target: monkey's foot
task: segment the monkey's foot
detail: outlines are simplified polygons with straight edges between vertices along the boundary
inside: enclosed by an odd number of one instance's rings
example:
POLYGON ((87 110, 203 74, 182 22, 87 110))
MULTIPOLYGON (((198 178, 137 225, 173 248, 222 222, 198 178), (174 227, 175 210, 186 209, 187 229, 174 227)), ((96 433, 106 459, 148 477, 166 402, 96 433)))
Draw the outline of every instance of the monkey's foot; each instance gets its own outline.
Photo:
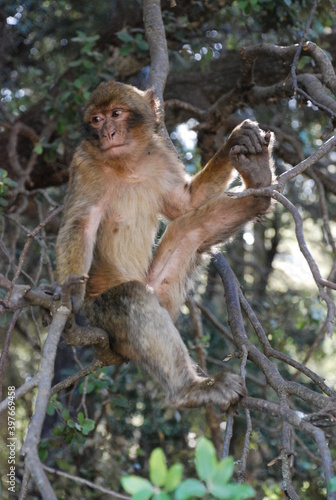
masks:
POLYGON ((271 184, 272 178, 272 164, 271 153, 274 141, 274 135, 270 132, 265 132, 259 128, 258 124, 249 120, 245 120, 240 127, 236 129, 235 145, 232 146, 229 153, 231 163, 242 176, 247 187, 256 188, 261 187, 265 187, 271 184), (239 130, 240 135, 236 135, 239 130))
POLYGON ((213 401, 223 412, 227 411, 230 406, 235 406, 239 401, 243 397, 247 395, 247 392, 244 380, 241 376, 235 374, 229 373, 221 373, 216 376, 214 384, 219 394, 219 400, 213 401))
POLYGON ((94 350, 95 356, 98 361, 102 362, 104 366, 108 366, 119 363, 128 361, 117 353, 111 350, 110 347, 108 334, 100 328, 89 326, 84 315, 80 314, 70 316, 63 333, 64 340, 70 345, 77 346, 92 346, 94 350))
POLYGON ((169 398, 169 404, 177 407, 192 408, 200 407, 210 403, 217 405, 221 411, 226 412, 230 406, 234 406, 239 402, 240 398, 246 396, 247 392, 243 378, 237 375, 229 373, 222 373, 213 378, 202 378, 195 381, 184 389, 183 393, 173 396, 169 398))

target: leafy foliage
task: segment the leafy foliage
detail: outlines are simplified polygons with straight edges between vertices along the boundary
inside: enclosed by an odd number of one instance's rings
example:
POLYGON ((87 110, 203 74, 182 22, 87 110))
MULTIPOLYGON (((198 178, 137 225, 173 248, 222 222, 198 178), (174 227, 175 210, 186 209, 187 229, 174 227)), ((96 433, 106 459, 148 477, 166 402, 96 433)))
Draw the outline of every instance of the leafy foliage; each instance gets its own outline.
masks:
MULTIPOLYGON (((70 417, 69 409, 63 407, 62 403, 55 398, 52 398, 47 409, 47 413, 49 416, 53 416, 57 413, 60 417, 60 423, 55 426, 53 430, 53 435, 64 439, 65 443, 69 444, 74 440, 81 444, 85 443, 85 438, 95 427, 95 422, 91 419, 85 417, 82 411, 77 414, 77 420, 70 417)), ((40 456, 42 460, 46 458, 48 443, 46 439, 41 447, 40 456)))
POLYGON ((16 187, 17 183, 15 181, 8 177, 8 172, 0 167, 0 216, 1 214, 1 206, 4 207, 8 206, 8 202, 6 199, 11 187, 16 187))
MULTIPOLYGON (((43 220, 54 206, 48 202, 63 203, 64 188, 49 183, 52 174, 63 168, 59 183, 63 182, 72 152, 80 137, 78 119, 89 93, 101 80, 112 78, 144 86, 149 62, 148 47, 143 28, 140 0, 87 2, 60 0, 14 2, 4 0, 1 5, 5 21, 1 62, 1 131, 3 135, 0 181, 0 204, 2 208, 2 273, 11 279, 21 264, 20 256, 28 234, 43 220), (19 136, 17 158, 26 167, 32 151, 38 155, 39 175, 47 189, 34 191, 34 179, 27 178, 26 189, 12 197, 16 187, 6 154, 11 124, 18 120, 29 123, 41 139, 27 146, 28 138, 19 136), (53 133, 47 139, 42 132, 47 124, 53 133), (8 200, 12 203, 10 212, 5 211, 8 200)), ((245 494, 243 485, 232 483, 233 460, 218 461, 211 444, 198 440, 195 457, 196 475, 192 459, 196 438, 217 430, 211 437, 219 448, 223 435, 223 424, 219 416, 215 423, 204 409, 181 412, 162 406, 164 396, 153 382, 136 367, 129 366, 103 368, 51 401, 39 450, 41 458, 48 464, 116 490, 122 476, 133 476, 132 495, 142 491, 145 498, 196 497, 245 494), (144 479, 149 462, 149 479, 144 479)), ((167 100, 183 99, 204 110, 232 88, 230 79, 238 77, 236 53, 241 47, 268 42, 280 45, 298 43, 313 2, 297 0, 274 2, 268 0, 198 1, 180 0, 173 10, 166 1, 163 15, 168 42, 171 69, 166 95, 167 100), (228 53, 230 64, 222 65, 228 53)), ((247 226, 245 232, 225 247, 225 252, 273 347, 301 362, 309 352, 323 326, 326 312, 298 250, 292 216, 278 204, 258 227, 247 226)), ((228 117, 219 110, 214 124, 191 118, 188 111, 167 107, 167 122, 190 172, 198 171, 213 146, 222 140, 226 121, 252 117, 276 130, 277 176, 300 160, 318 148, 332 129, 330 118, 298 96, 245 108, 246 89, 235 115, 228 117)), ((330 188, 336 172, 336 156, 332 153, 318 165, 318 174, 327 173, 324 205, 318 181, 304 175, 296 178, 285 193, 303 217, 308 246, 321 267, 324 276, 328 276, 334 257, 331 247, 326 245, 326 205, 333 236, 335 229, 335 195, 330 188)), ((278 420, 265 415, 256 422, 252 414, 253 424, 246 478, 255 487, 257 497, 277 500, 283 496, 279 466, 267 467, 267 463, 279 453, 281 427, 278 420)), ((44 335, 37 308, 25 308, 18 319, 3 376, 3 385, 20 385, 37 372, 44 335)), ((204 354, 208 370, 229 369, 238 372, 240 363, 233 345, 214 324, 209 314, 202 315, 203 338, 196 338, 188 310, 184 307, 178 327, 196 361, 200 352, 204 354)), ((295 447, 293 482, 302 500, 325 499, 326 489, 315 442, 300 431, 292 430, 295 447)), ((22 269, 19 281, 34 286, 42 281, 53 283, 54 243, 59 221, 55 220, 33 240, 22 269)), ((195 298, 228 329, 222 286, 211 268, 209 273, 200 272, 195 298)), ((332 53, 327 40, 335 20, 332 1, 320 2, 307 37, 332 53)), ((334 360, 336 348, 334 339, 324 339, 316 348, 308 366, 335 387, 334 360)), ((55 375, 61 380, 92 360, 91 349, 78 349, 74 360, 71 349, 63 346, 55 375)), ((249 396, 275 401, 275 396, 257 367, 248 361, 247 366, 249 396)), ((58 477, 54 484, 58 497, 93 497, 93 489, 58 477)), ((29 394, 17 401, 18 439, 22 443, 33 408, 33 396, 29 394)), ((271 358, 275 366, 288 381, 295 377, 313 392, 317 385, 283 361, 271 358)), ((235 421, 232 450, 237 458, 241 453, 242 437, 246 430, 242 412, 235 421)), ((311 58, 301 57, 297 71, 316 72, 311 58)), ((1 315, 2 338, 11 324, 12 314, 1 315)), ((299 411, 311 412, 311 405, 293 398, 291 402, 299 411)), ((256 70, 266 78, 261 85, 274 82, 267 65, 256 70)), ((5 446, 0 446, 0 470, 6 471, 5 446)), ((258 346, 258 338, 253 328, 246 326, 250 340, 258 346)), ((336 489, 334 477, 328 486, 330 491, 336 489)), ((336 451, 330 446, 334 461, 336 451)), ((7 292, 0 290, 2 300, 7 292)))
POLYGON ((157 448, 151 453, 149 461, 149 469, 150 481, 133 475, 124 477, 120 480, 126 492, 132 495, 132 499, 139 500, 158 499, 167 500, 171 498, 178 500, 186 500, 194 498, 215 498, 227 500, 240 500, 252 498, 256 492, 249 485, 230 483, 234 469, 234 463, 232 457, 217 461, 216 452, 212 442, 203 437, 198 440, 195 452, 196 471, 200 479, 182 479, 183 469, 182 464, 176 463, 168 469, 162 448, 157 448))

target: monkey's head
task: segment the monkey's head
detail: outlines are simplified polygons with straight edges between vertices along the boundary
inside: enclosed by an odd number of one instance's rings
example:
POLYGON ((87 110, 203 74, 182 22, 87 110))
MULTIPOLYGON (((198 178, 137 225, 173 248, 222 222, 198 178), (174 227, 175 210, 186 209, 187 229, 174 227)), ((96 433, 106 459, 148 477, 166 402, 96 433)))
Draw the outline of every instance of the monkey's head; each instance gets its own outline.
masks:
POLYGON ((153 90, 141 91, 132 86, 112 81, 102 83, 92 92, 84 111, 84 120, 85 139, 98 148, 106 157, 118 157, 130 154, 140 147, 146 147, 156 130, 159 120, 158 103, 153 90))

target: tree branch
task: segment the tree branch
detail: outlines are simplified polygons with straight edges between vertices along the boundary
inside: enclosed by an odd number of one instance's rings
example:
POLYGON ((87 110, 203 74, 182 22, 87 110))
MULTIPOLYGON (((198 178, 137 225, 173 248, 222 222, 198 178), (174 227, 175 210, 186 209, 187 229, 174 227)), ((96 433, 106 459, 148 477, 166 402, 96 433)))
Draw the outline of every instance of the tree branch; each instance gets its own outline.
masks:
MULTIPOLYGON (((248 358, 257 366, 261 369, 265 376, 269 385, 274 389, 280 400, 280 405, 271 404, 268 402, 262 402, 259 407, 262 412, 271 414, 274 416, 280 416, 287 422, 294 426, 308 431, 314 438, 322 454, 325 475, 327 482, 332 477, 333 473, 330 467, 330 463, 332 463, 330 452, 324 444, 326 441, 323 433, 319 432, 317 428, 306 421, 309 416, 300 412, 295 412, 289 409, 288 405, 284 403, 290 395, 294 395, 313 405, 322 408, 326 408, 329 404, 333 404, 333 400, 322 396, 299 384, 291 382, 285 381, 275 365, 250 342, 246 334, 239 302, 239 295, 236 278, 222 254, 217 253, 212 256, 212 261, 224 284, 229 323, 233 334, 234 342, 239 349, 243 351, 246 349, 248 353, 248 358)), ((290 475, 285 464, 287 478, 290 490, 290 475)), ((247 405, 246 400, 250 401, 251 398, 244 398, 242 405, 247 405)), ((328 498, 336 498, 331 493, 328 498)), ((250 403, 248 408, 253 409, 250 403)))
POLYGON ((72 286, 84 282, 81 278, 71 277, 63 284, 60 303, 55 308, 53 317, 44 346, 42 354, 41 365, 39 371, 39 381, 35 407, 33 416, 30 422, 26 438, 22 448, 22 452, 25 456, 25 462, 43 498, 47 500, 56 500, 55 494, 48 480, 38 456, 38 446, 50 396, 52 379, 54 374, 54 366, 58 343, 66 323, 71 310, 71 300, 70 295, 72 286))
POLYGON ((163 95, 169 70, 168 50, 164 27, 162 18, 160 0, 143 0, 143 13, 145 30, 150 52, 151 66, 147 84, 148 88, 154 87, 163 109, 163 95))

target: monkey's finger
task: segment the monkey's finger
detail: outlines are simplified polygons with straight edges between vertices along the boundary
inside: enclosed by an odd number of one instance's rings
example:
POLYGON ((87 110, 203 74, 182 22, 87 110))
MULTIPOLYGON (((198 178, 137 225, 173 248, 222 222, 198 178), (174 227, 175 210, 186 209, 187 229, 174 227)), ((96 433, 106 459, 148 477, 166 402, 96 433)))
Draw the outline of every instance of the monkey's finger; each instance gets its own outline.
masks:
POLYGON ((48 295, 52 296, 54 300, 58 300, 60 298, 61 292, 61 287, 57 285, 43 284, 41 285, 40 285, 38 289, 47 295, 48 295))
POLYGON ((272 134, 270 131, 268 131, 265 133, 264 140, 264 144, 267 144, 267 146, 270 142, 272 134))
POLYGON ((245 133, 244 131, 244 135, 242 135, 238 138, 237 139, 238 144, 236 144, 236 146, 240 146, 241 148, 245 148, 245 154, 256 154, 261 153, 262 149, 262 147, 260 141, 257 136, 253 133, 245 133))
POLYGON ((264 144, 264 135, 265 135, 264 131, 260 129, 259 125, 257 123, 250 120, 245 120, 242 124, 240 132, 243 133, 241 139, 246 141, 247 137, 250 145, 250 153, 262 153, 262 144, 264 144))
POLYGON ((232 147, 229 154, 231 155, 229 156, 237 156, 241 154, 247 154, 249 153, 249 149, 246 146, 242 145, 236 145, 232 147))

